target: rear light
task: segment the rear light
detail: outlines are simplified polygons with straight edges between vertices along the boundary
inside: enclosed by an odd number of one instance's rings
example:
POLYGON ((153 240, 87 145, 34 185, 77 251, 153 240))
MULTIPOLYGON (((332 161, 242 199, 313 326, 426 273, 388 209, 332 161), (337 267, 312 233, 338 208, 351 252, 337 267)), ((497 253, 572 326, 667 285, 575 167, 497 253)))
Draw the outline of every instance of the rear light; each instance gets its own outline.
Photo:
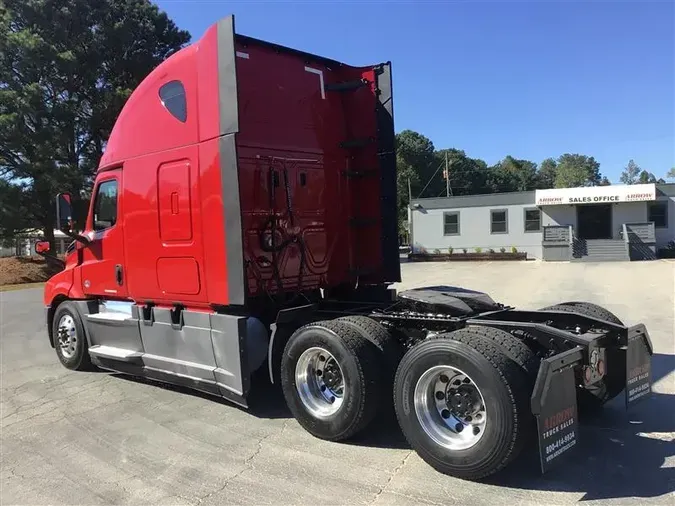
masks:
POLYGON ((604 376, 605 374, 605 364, 603 360, 599 360, 596 367, 597 369, 597 371, 600 376, 604 376))

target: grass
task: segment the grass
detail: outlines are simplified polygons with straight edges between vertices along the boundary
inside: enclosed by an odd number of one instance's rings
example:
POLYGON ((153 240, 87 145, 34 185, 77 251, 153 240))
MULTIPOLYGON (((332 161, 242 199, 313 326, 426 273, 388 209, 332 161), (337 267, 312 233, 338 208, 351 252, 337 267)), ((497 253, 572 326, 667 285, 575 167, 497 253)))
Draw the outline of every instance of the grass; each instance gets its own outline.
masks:
POLYGON ((24 289, 34 288, 43 286, 45 282, 38 282, 34 283, 27 283, 15 284, 0 286, 0 292, 14 291, 24 289))

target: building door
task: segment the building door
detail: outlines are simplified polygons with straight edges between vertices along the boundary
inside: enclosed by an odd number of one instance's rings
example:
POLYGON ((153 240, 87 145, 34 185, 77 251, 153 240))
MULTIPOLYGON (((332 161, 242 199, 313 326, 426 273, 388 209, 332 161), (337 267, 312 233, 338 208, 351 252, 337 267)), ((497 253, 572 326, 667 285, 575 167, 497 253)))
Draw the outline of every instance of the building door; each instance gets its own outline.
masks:
POLYGON ((612 239, 612 209, 611 204, 593 204, 591 205, 577 205, 577 236, 581 239, 612 239))

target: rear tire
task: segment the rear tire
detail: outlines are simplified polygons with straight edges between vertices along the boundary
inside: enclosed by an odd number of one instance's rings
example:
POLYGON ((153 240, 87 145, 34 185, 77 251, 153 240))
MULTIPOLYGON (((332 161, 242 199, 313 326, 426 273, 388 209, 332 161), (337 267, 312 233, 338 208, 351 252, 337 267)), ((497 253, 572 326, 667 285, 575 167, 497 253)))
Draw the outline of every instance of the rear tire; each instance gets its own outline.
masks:
POLYGON ((367 427, 376 415, 379 397, 390 394, 380 370, 379 352, 375 345, 363 337, 349 325, 336 321, 321 321, 306 325, 294 332, 287 342, 281 362, 281 385, 288 407, 300 425, 315 437, 332 441, 340 441, 352 437, 367 427))
POLYGON ((90 371, 96 369, 92 363, 88 350, 88 345, 82 320, 78 311, 74 304, 68 300, 58 305, 55 311, 52 324, 52 332, 56 354, 63 366, 71 370, 84 371, 90 371))
MULTIPOLYGON (((626 381, 625 351, 615 347, 606 349, 606 358, 607 370, 605 378, 598 384, 588 388, 578 387, 578 402, 580 410, 590 411, 599 409, 606 403, 618 395, 624 390, 626 381)), ((624 325, 621 320, 608 310, 596 304, 585 302, 570 301, 547 307, 541 310, 552 310, 564 312, 573 312, 607 321, 619 325, 624 325)))
POLYGON ((400 426, 407 440, 421 458, 439 472, 461 478, 474 480, 486 477, 502 469, 518 455, 527 439, 532 420, 529 409, 530 389, 522 370, 500 347, 484 337, 462 329, 422 341, 408 351, 399 365, 394 386, 395 406, 400 426))
MULTIPOLYGON (((363 338, 371 342, 378 349, 380 357, 380 366, 383 377, 381 381, 382 385, 393 385, 396 370, 403 355, 403 349, 387 329, 378 322, 369 317, 361 316, 349 316, 339 318, 334 321, 346 324, 355 330, 363 338)), ((380 397, 380 408, 383 414, 393 415, 393 396, 388 392, 380 397)))
POLYGON ((530 382, 533 386, 539 370, 540 360, 535 354, 523 341, 503 330, 491 327, 478 325, 471 325, 464 328, 466 332, 475 334, 492 341, 502 349, 507 356, 520 366, 530 382))

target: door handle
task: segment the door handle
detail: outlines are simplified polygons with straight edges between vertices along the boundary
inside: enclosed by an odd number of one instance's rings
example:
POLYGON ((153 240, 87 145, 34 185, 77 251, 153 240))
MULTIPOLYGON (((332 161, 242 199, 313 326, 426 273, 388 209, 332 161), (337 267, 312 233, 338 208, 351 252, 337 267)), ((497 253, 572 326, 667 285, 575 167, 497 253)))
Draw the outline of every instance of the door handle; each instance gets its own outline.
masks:
POLYGON ((121 264, 117 264, 116 266, 115 264, 115 269, 116 281, 119 286, 121 286, 123 281, 122 270, 122 266, 121 264))

